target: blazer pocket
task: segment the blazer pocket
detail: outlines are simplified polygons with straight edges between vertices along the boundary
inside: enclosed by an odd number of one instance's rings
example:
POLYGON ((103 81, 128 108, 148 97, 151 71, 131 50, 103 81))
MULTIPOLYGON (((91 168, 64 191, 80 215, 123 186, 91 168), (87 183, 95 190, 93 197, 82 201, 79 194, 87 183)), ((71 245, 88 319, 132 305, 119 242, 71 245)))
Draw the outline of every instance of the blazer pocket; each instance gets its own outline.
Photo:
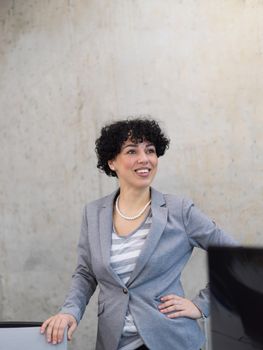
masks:
POLYGON ((99 303, 98 306, 98 311, 97 316, 99 317, 104 311, 104 303, 99 303))

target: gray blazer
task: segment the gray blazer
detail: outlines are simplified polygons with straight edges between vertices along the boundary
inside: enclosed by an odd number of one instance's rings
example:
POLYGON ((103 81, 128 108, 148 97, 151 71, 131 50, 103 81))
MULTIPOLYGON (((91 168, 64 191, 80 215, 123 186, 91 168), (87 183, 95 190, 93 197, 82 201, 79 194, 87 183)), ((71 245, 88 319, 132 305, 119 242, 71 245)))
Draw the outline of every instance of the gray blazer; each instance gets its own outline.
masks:
MULTIPOLYGON (((116 350, 121 336, 128 304, 139 333, 146 346, 153 350, 199 350, 205 340, 196 320, 185 317, 170 319, 158 311, 157 307, 160 302, 160 297, 172 293, 181 296, 185 296, 180 280, 182 270, 190 257, 194 247, 205 249, 210 245, 234 245, 234 240, 227 235, 208 218, 195 207, 192 201, 170 195, 163 194, 152 188, 151 193, 152 225, 146 241, 139 256, 134 270, 126 286, 110 267, 110 257, 113 205, 117 192, 86 205, 84 211, 78 250, 78 264, 73 276, 71 288, 63 306, 60 312, 73 314, 78 323, 83 315, 87 305, 98 284, 100 289, 98 301, 98 329, 96 350, 116 350)), ((192 300, 207 317, 209 313, 209 301, 208 290, 204 289, 192 300)))

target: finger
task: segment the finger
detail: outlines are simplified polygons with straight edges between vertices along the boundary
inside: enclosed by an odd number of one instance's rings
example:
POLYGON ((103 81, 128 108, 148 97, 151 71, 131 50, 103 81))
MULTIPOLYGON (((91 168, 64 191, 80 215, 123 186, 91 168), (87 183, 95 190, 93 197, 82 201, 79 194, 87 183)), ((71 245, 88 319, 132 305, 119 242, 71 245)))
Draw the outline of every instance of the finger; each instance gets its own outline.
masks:
POLYGON ((69 341, 73 339, 72 338, 73 334, 77 327, 77 323, 74 321, 70 327, 69 326, 68 333, 68 339, 69 341))
POLYGON ((167 295, 160 298, 161 301, 165 301, 174 300, 172 299, 176 300, 180 300, 184 298, 177 296, 179 295, 171 294, 169 295, 167 295))
POLYGON ((68 320, 64 319, 61 319, 61 322, 58 329, 57 338, 58 343, 62 342, 64 335, 66 329, 68 325, 68 320))
POLYGON ((53 326, 52 333, 52 342, 54 345, 58 343, 58 335, 60 328, 60 327, 62 320, 61 318, 57 317, 55 322, 53 326))
POLYGON ((186 315, 185 311, 183 310, 184 311, 179 311, 172 313, 168 315, 165 315, 169 318, 172 318, 185 317, 186 315))
POLYGON ((175 305, 177 306, 181 306, 183 304, 181 300, 172 299, 170 300, 165 302, 158 305, 158 308, 161 309, 175 305))
POLYGON ((49 318, 44 322, 43 323, 41 326, 40 331, 42 334, 44 333, 48 325, 52 318, 51 316, 50 318, 49 318))
POLYGON ((54 321, 54 317, 52 318, 51 319, 46 329, 46 338, 48 342, 51 342, 52 338, 52 335, 54 323, 55 319, 54 321))
POLYGON ((166 313, 174 311, 181 311, 184 309, 180 306, 176 305, 171 305, 173 306, 166 307, 165 309, 161 309, 160 312, 162 313, 166 313))

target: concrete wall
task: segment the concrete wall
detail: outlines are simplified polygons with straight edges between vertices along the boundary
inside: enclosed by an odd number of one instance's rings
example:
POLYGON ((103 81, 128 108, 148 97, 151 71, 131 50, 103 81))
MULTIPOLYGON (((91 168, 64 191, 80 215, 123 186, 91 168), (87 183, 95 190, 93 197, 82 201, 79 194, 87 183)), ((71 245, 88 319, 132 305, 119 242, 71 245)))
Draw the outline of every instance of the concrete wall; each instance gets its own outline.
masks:
MULTIPOLYGON (((78 238, 81 214, 84 203, 107 193, 116 187, 116 183, 97 171, 94 150, 94 140, 105 121, 138 114, 149 114, 161 121, 172 141, 169 152, 160 162, 160 170, 154 185, 160 190, 192 197, 198 206, 244 244, 263 245, 261 214, 262 210, 263 92, 263 2, 258 0, 203 0, 199 1, 151 0, 58 0, 54 1, 30 0, 0 0, 0 234, 0 320, 42 320, 56 311, 64 298, 76 260, 75 249, 78 238)), ((70 348, 76 350, 93 349, 96 329, 96 298, 94 298, 70 348)), ((187 294, 191 297, 205 282, 206 275, 204 254, 196 252, 184 278, 187 294)))

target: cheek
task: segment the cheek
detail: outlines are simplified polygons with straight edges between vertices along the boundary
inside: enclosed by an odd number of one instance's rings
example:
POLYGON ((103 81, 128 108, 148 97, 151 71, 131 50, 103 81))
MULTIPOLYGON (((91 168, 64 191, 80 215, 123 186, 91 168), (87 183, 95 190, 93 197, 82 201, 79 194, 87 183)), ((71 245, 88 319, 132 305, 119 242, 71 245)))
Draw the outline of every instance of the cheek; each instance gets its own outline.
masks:
POLYGON ((122 163, 122 168, 125 170, 129 170, 134 166, 134 162, 131 160, 124 160, 126 161, 122 163))
POLYGON ((158 164, 158 158, 157 157, 153 159, 152 162, 153 166, 157 168, 158 164))

